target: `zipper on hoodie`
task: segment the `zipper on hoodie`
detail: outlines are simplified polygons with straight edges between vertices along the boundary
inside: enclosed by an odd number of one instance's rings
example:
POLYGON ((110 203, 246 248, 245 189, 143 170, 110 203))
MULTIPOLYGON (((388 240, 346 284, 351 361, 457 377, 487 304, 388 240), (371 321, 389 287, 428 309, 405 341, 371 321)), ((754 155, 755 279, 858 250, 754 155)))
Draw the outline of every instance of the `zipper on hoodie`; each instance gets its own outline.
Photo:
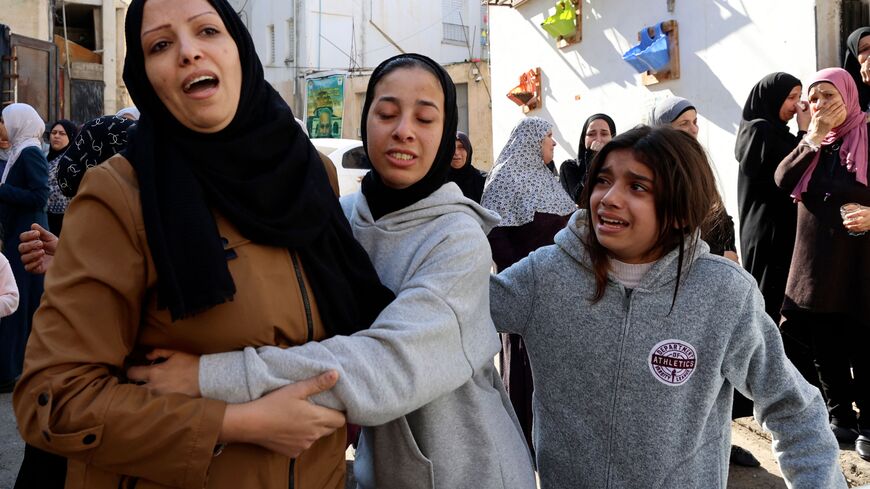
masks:
POLYGON ((606 480, 605 487, 609 488, 611 484, 613 443, 616 417, 615 413, 619 396, 623 359, 631 312, 631 301, 633 289, 626 289, 624 305, 626 314, 624 320, 619 352, 617 359, 617 371, 611 409, 611 421, 610 432, 608 438, 606 470, 606 480))
POLYGON ((290 252, 291 257, 297 280, 299 284, 301 294, 306 316, 307 326, 307 338, 306 342, 309 342, 313 340, 313 321, 310 302, 298 258, 294 252, 290 252))
POLYGON ((295 470, 294 472, 296 459, 294 458, 290 459, 289 472, 289 480, 288 489, 294 489, 295 485, 295 470))

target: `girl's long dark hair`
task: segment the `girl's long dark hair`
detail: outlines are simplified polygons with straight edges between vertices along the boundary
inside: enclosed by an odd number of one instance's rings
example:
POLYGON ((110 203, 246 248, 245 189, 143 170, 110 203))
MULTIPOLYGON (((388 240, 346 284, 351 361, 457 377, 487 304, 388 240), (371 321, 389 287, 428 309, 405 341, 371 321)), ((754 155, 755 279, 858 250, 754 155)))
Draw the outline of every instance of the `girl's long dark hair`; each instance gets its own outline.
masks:
MULTIPOLYGON (((590 213, 598 211, 589 205, 599 174, 610 153, 616 150, 630 150, 636 160, 650 168, 654 176, 654 197, 658 231, 657 239, 651 248, 660 250, 659 256, 663 256, 675 248, 679 249, 677 276, 673 301, 676 297, 686 261, 691 263, 700 228, 707 222, 714 203, 721 202, 712 170, 704 150, 696 140, 688 134, 668 127, 651 128, 647 126, 639 126, 616 137, 604 146, 591 163, 581 200, 581 207, 587 207, 590 213)), ((606 288, 610 261, 609 251, 598 241, 591 217, 587 219, 588 233, 584 243, 590 256, 597 287, 591 301, 598 302, 603 296, 606 288)))

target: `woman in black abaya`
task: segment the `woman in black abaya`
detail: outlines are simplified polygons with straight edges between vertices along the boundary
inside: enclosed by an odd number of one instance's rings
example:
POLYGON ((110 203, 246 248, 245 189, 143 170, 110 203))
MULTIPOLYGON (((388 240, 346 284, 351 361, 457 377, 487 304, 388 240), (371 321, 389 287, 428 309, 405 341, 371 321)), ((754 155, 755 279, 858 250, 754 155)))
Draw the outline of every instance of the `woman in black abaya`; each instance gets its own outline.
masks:
MULTIPOLYGON (((744 268, 754 276, 765 299, 767 312, 778 324, 795 241, 797 208, 788 192, 777 187, 774 181, 774 173, 778 165, 798 144, 806 132, 809 121, 809 113, 801 101, 801 81, 788 73, 777 72, 766 76, 753 87, 746 101, 735 147, 735 156, 739 163, 738 184, 738 195, 740 222, 740 237, 744 268), (798 135, 790 133, 787 122, 797 114, 798 135)), ((783 340, 787 355, 811 384, 819 385, 807 332, 787 322, 782 323, 783 340)))
POLYGON ((456 136, 455 151, 451 163, 448 180, 457 184, 460 188, 464 196, 472 200, 477 203, 480 203, 486 178, 485 174, 473 166, 472 161, 473 150, 468 136, 463 132, 457 131, 456 136))

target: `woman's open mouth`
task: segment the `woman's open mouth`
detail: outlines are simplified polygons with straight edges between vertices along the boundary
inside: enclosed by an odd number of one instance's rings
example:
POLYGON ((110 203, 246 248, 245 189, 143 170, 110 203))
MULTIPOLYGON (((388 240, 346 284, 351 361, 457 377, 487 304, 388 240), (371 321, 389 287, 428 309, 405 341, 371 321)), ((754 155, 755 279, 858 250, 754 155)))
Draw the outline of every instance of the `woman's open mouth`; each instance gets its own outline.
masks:
POLYGON ((184 93, 198 99, 202 99, 207 98, 216 92, 220 82, 216 75, 206 72, 199 72, 187 77, 184 81, 182 87, 184 93))
POLYGON ((393 150, 386 153, 388 160, 393 166, 402 167, 407 167, 413 165, 416 161, 417 155, 412 153, 408 151, 400 150, 393 150))
POLYGON ((613 216, 609 217, 605 217, 598 213, 598 223, 597 230, 605 232, 618 232, 630 226, 628 222, 613 216))

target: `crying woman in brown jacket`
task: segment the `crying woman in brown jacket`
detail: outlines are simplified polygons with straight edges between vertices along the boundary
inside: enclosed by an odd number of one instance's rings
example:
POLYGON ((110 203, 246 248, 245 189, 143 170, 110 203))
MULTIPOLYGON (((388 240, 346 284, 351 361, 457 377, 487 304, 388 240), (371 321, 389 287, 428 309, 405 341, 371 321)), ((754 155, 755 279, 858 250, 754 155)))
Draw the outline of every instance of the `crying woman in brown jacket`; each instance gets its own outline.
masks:
POLYGON ((279 390, 254 402, 236 405, 180 394, 161 394, 125 380, 124 371, 133 361, 157 361, 151 350, 165 348, 203 354, 266 345, 290 346, 366 328, 393 296, 380 283, 364 251, 353 238, 317 153, 295 122, 290 109, 266 81, 249 34, 226 0, 134 0, 127 11, 124 81, 142 116, 127 152, 89 170, 67 214, 64 235, 46 278, 46 291, 27 348, 24 372, 15 390, 14 406, 23 438, 36 447, 68 458, 66 488, 344 488, 344 415, 309 403, 305 398, 333 385, 335 371, 279 390))

